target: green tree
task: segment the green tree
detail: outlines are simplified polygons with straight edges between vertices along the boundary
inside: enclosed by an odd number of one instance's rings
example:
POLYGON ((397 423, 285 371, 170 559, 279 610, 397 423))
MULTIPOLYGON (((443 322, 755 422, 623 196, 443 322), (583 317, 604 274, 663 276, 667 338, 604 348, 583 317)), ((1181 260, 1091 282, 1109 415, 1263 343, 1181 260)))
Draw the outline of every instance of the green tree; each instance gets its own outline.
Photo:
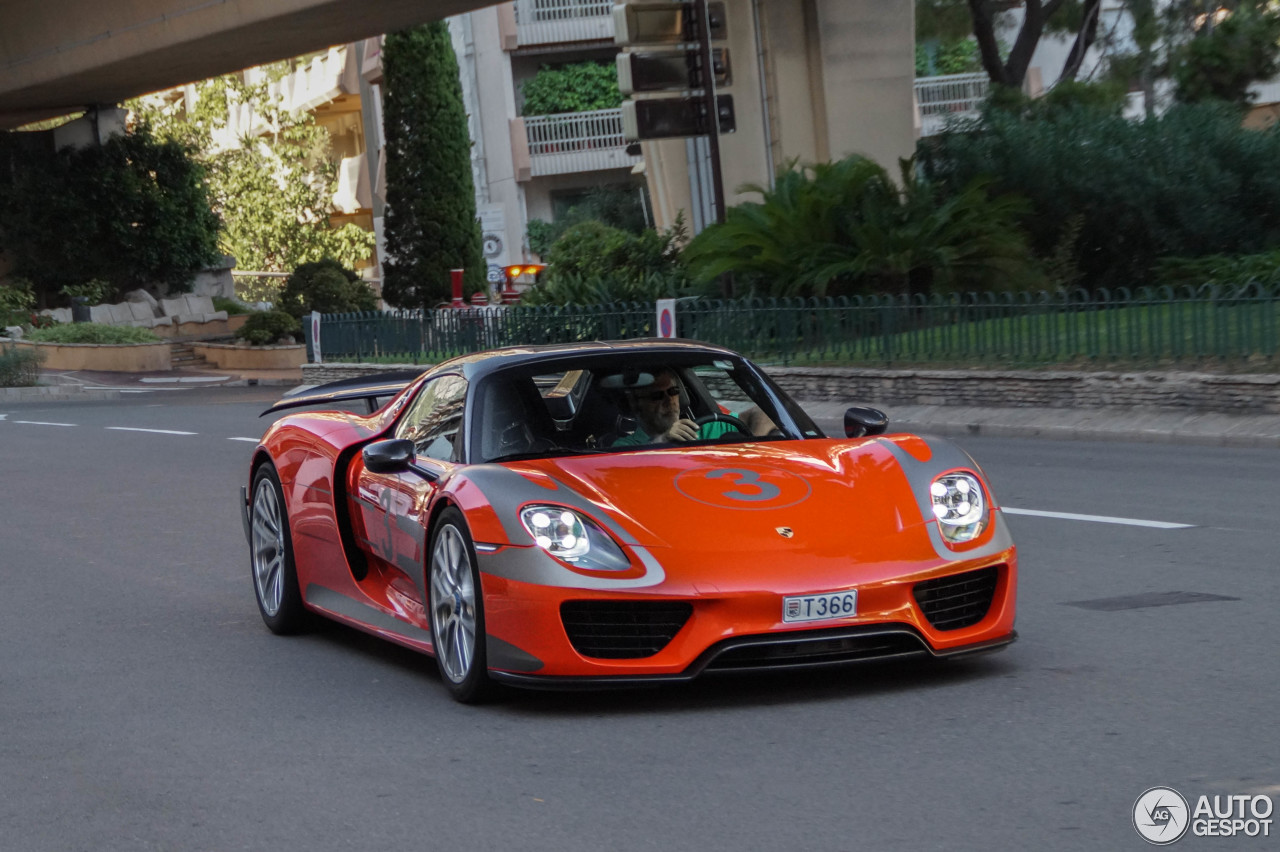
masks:
POLYGON ((1158 117, 1136 122, 1099 110, 1077 109, 1046 113, 1034 118, 994 110, 985 115, 981 132, 947 131, 918 146, 930 179, 941 184, 946 198, 976 179, 992 180, 995 192, 1018 194, 1030 203, 1020 220, 1039 257, 1059 255, 1066 241, 1087 287, 1133 287, 1152 283, 1152 269, 1160 257, 1194 257, 1221 253, 1254 254, 1280 245, 1280 128, 1259 131, 1242 128, 1238 110, 1220 105, 1177 105, 1158 117))
POLYGON ((471 146, 455 56, 446 23, 435 22, 388 35, 383 46, 384 122, 386 141, 387 209, 385 225, 388 258, 384 265, 383 299, 394 306, 429 308, 449 297, 451 268, 465 269, 464 289, 468 294, 486 287, 470 157, 471 146))
POLYGON ((1184 102, 1219 100, 1244 106, 1251 102, 1250 86, 1253 82, 1271 78, 1280 70, 1280 11, 1268 4, 1260 7, 1243 6, 1214 24, 1212 14, 1197 30, 1195 35, 1176 52, 1173 74, 1177 100, 1184 102))
POLYGON ((1017 89, 1022 87, 1033 56, 1042 37, 1047 34, 1066 34, 1073 37, 1072 46, 1059 77, 1063 79, 1074 79, 1087 52, 1097 39, 1102 0, 1030 0, 1017 4, 1002 0, 916 0, 917 42, 935 38, 947 43, 960 38, 967 16, 967 29, 976 39, 982 67, 994 84, 1017 89), (1014 4, 1023 6, 1022 21, 1010 46, 1004 51, 999 35, 1003 22, 1002 17, 1014 4))
POLYGON ((216 259, 217 216, 211 211, 204 168, 178 142, 157 140, 144 125, 133 132, 113 137, 98 147, 54 149, 47 134, 0 134, 0 243, 13 263, 13 273, 30 281, 41 303, 52 304, 62 288, 100 278, 116 293, 158 282, 182 289, 194 273, 216 259))
MULTIPOLYGON (((180 140, 195 150, 207 169, 209 191, 222 222, 220 245, 222 251, 235 257, 239 269, 287 273, 299 264, 330 257, 352 267, 368 257, 375 243, 374 235, 354 224, 331 228, 336 167, 329 155, 329 133, 307 112, 285 110, 280 98, 272 95, 267 80, 252 85, 244 83, 236 74, 205 80, 197 86, 196 104, 190 113, 175 113, 141 100, 130 105, 161 136, 180 140), (245 136, 237 147, 224 150, 215 144, 215 134, 227 126, 229 110, 248 107, 267 131, 257 136, 245 136)), ((288 63, 277 63, 268 69, 277 78, 290 71, 288 63)))
POLYGON ((696 280, 709 282, 724 274, 732 274, 739 289, 761 296, 825 296, 877 292, 922 293, 937 290, 974 290, 1022 286, 1040 281, 1040 272, 1015 221, 1025 206, 1012 196, 989 197, 986 179, 976 179, 947 199, 932 184, 922 179, 910 160, 900 162, 900 181, 895 181, 884 168, 866 157, 852 156, 840 161, 802 168, 794 162, 780 174, 772 191, 750 185, 739 191, 760 193, 763 201, 743 203, 728 210, 725 223, 709 226, 690 243, 683 254, 696 280))

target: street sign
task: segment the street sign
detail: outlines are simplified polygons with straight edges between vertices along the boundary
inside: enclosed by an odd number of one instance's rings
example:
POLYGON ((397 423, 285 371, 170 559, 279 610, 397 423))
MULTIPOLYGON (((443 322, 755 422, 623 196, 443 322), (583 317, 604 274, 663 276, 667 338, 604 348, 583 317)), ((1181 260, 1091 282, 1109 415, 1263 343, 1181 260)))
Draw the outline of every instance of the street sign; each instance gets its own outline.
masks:
POLYGON ((736 128, 732 95, 719 95, 716 100, 718 117, 718 128, 708 120, 706 102, 700 97, 668 98, 649 98, 623 102, 622 107, 623 136, 628 141, 649 140, 734 132, 736 128))

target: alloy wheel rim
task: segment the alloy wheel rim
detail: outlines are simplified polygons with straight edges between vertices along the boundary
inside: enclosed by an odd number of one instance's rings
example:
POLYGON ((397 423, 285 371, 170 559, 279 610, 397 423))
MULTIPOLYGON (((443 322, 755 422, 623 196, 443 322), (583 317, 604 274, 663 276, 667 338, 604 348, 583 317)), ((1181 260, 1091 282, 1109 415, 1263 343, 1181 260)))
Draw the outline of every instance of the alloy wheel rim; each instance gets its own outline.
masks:
POLYGON ((470 563, 465 542, 460 532, 452 524, 441 527, 432 555, 431 572, 432 630, 436 655, 447 677, 454 683, 459 683, 467 677, 473 664, 476 645, 476 612, 475 589, 470 563))
POLYGON ((275 616, 279 612, 283 597, 283 583, 285 550, 283 525, 279 502, 269 480, 264 479, 260 482, 254 498, 251 551, 256 593, 261 606, 268 616, 275 616))

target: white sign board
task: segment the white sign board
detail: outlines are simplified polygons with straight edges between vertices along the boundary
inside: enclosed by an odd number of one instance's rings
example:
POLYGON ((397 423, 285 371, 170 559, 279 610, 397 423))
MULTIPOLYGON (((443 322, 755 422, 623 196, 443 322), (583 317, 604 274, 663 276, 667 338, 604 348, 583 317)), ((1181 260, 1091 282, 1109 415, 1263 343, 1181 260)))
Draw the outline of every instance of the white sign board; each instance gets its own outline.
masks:
POLYGON ((318 312, 311 312, 311 319, 312 354, 314 363, 322 363, 320 330, 321 322, 321 314, 318 312))
POLYGON ((677 338, 676 313, 676 299, 661 299, 656 301, 656 311, 655 336, 661 338, 677 338))

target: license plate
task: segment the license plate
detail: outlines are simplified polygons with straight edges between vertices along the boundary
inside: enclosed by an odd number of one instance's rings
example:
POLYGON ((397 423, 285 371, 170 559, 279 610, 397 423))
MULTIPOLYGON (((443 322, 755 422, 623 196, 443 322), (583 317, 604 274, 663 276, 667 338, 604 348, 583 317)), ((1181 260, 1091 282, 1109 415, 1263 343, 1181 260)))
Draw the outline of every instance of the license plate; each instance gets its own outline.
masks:
POLYGON ((783 622, 801 622, 850 617, 856 615, 856 605, 857 593, 856 590, 810 595, 783 597, 783 622))

